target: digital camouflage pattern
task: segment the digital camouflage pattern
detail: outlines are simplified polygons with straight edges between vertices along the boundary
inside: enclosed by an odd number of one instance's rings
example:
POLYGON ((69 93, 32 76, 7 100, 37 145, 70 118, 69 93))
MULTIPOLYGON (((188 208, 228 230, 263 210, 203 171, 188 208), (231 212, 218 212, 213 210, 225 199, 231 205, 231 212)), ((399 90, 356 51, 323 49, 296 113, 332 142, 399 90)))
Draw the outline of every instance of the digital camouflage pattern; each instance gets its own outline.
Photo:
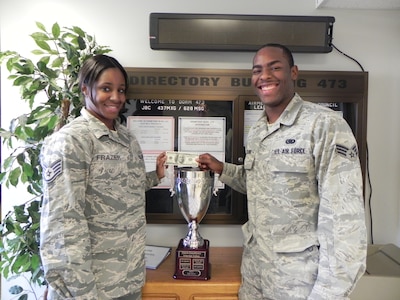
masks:
POLYGON ((44 189, 44 198, 41 217, 41 253, 45 274, 50 287, 48 299, 77 299, 94 300, 113 299, 142 290, 145 278, 145 261, 144 257, 145 237, 145 191, 160 182, 155 171, 146 173, 142 152, 137 141, 128 131, 126 127, 116 124, 117 131, 111 131, 101 122, 83 109, 82 115, 45 140, 41 155, 41 162, 43 169, 44 189))
POLYGON ((244 240, 244 248, 241 272, 243 280, 240 291, 240 300, 268 299, 283 300, 307 299, 314 300, 347 299, 357 281, 364 273, 366 266, 367 237, 363 201, 363 185, 356 141, 350 128, 344 119, 338 113, 319 105, 304 101, 296 94, 278 120, 273 125, 268 125, 265 113, 250 130, 246 150, 246 156, 243 167, 225 163, 220 180, 242 193, 247 193, 249 221, 243 226, 244 240))

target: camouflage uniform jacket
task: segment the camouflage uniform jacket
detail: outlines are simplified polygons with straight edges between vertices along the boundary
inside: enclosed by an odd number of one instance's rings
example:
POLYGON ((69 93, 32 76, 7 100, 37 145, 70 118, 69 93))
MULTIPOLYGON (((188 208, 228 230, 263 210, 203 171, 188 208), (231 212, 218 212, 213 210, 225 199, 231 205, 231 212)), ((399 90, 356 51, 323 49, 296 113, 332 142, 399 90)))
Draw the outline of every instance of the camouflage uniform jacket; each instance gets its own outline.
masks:
POLYGON ((101 122, 83 109, 82 115, 49 137, 44 143, 41 154, 41 162, 43 169, 44 198, 42 210, 40 234, 41 256, 46 277, 49 284, 49 299, 72 299, 99 300, 116 298, 141 289, 145 279, 144 247, 145 243, 145 191, 160 182, 155 171, 146 173, 142 152, 138 142, 125 126, 116 123, 117 131, 111 131, 101 122))
MULTIPOLYGON (((245 161, 243 167, 226 163, 219 179, 241 193, 247 193, 248 205, 248 221, 243 227, 245 244, 254 239, 261 250, 260 254, 270 269, 266 271, 271 279, 262 288, 267 290, 272 299, 295 299, 297 283, 309 277, 308 299, 346 299, 365 270, 367 241, 363 200, 362 176, 358 156, 357 144, 348 124, 338 113, 314 103, 304 101, 296 94, 275 124, 268 125, 265 112, 249 132, 245 161), (311 247, 318 249, 314 274, 307 274, 306 262, 296 261, 292 254, 306 250, 311 247), (290 268, 287 274, 297 274, 301 279, 279 278, 284 275, 283 265, 290 268), (284 282, 278 289, 272 286, 279 282, 284 282)), ((241 274, 246 277, 252 274, 241 274)))

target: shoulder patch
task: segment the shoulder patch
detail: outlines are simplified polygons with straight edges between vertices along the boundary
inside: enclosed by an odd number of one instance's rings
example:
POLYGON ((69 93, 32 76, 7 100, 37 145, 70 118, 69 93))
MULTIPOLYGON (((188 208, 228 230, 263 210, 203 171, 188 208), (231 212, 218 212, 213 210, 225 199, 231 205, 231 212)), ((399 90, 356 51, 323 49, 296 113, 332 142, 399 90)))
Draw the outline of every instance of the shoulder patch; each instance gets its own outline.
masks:
POLYGON ((356 144, 349 148, 343 145, 336 144, 336 152, 340 155, 351 160, 356 160, 358 157, 358 149, 356 144))
POLYGON ((62 174, 63 169, 62 166, 62 162, 60 158, 59 160, 58 160, 48 167, 44 166, 43 173, 43 177, 46 182, 49 183, 53 181, 61 174, 62 174))

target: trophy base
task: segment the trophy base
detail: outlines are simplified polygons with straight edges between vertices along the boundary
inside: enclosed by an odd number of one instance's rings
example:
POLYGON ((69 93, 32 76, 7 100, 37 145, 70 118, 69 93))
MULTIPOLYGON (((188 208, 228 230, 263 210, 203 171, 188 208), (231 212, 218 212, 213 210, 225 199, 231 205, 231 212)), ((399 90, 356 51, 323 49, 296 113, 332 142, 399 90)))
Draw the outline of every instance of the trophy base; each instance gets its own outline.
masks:
POLYGON ((183 246, 183 239, 181 239, 176 250, 176 259, 175 272, 172 278, 178 279, 201 280, 206 280, 210 279, 210 272, 211 267, 209 261, 209 240, 204 240, 204 245, 196 249, 193 249, 183 246))

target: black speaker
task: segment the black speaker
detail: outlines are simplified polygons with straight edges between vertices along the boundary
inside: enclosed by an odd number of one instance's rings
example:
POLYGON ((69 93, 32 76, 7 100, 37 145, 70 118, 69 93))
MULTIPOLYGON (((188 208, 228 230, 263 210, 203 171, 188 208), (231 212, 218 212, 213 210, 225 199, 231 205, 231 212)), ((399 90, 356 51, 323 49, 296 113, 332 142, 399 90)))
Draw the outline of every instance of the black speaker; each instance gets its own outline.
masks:
POLYGON ((196 14, 174 13, 150 13, 150 48, 156 50, 183 50, 224 51, 254 51, 266 43, 277 43, 285 45, 293 52, 316 53, 327 53, 332 51, 332 40, 334 17, 330 16, 299 16, 277 15, 243 15, 221 14, 196 14))

